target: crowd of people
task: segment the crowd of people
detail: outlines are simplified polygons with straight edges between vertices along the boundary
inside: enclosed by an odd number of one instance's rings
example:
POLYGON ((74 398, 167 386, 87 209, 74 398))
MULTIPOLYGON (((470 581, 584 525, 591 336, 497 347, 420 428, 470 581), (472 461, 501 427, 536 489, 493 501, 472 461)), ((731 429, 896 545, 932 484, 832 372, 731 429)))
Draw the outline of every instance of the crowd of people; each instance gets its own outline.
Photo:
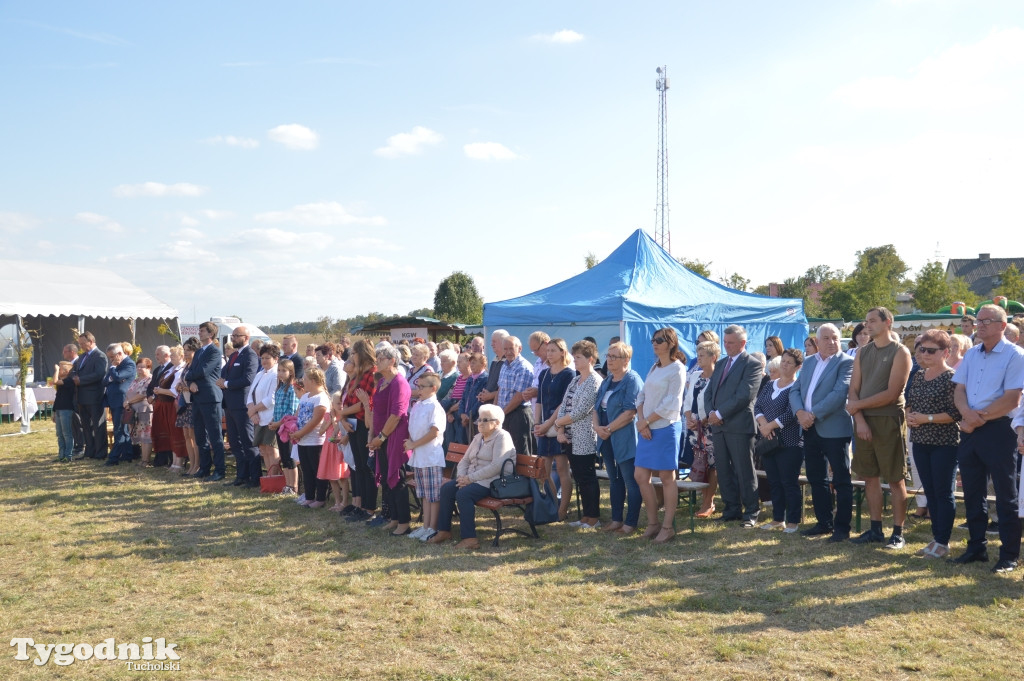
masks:
POLYGON ((227 348, 217 346, 217 326, 209 321, 181 345, 156 347, 152 359, 131 360, 132 344, 112 343, 101 353, 89 331, 64 348, 64 360, 55 369, 58 462, 88 457, 116 465, 167 466, 187 478, 256 489, 264 475, 284 476, 283 494, 312 509, 328 507, 349 521, 437 545, 453 539, 453 513, 458 512, 459 548, 478 549, 473 508, 518 454, 537 454, 560 496, 559 519, 576 528, 624 536, 639 532, 641 510, 647 511, 643 537, 660 545, 674 538, 677 494, 659 494, 656 482, 673 485, 681 469, 706 486, 698 518, 717 517, 741 526, 902 550, 910 487, 919 491, 916 516, 930 518, 933 538, 917 555, 959 563, 988 562, 988 531, 1001 537, 995 572, 1013 572, 1019 559, 1024 492, 1019 473, 1024 444, 1024 355, 1019 331, 1000 306, 986 305, 963 321, 962 335, 932 329, 916 336, 912 353, 892 330, 893 315, 882 306, 870 310, 844 352, 839 329, 826 323, 799 348, 786 348, 775 335, 766 339, 763 352, 748 352, 746 330, 738 324, 701 333, 689 363, 673 327, 658 328, 650 339, 657 360, 652 367, 631 367, 632 347, 613 337, 602 364, 593 338, 571 342, 536 331, 527 340, 536 361, 525 359, 521 340, 501 329, 490 335, 494 360, 488 365, 482 336, 461 347, 449 341, 400 343, 360 341, 309 345, 301 356, 294 336, 285 336, 280 346, 251 340, 247 326, 236 327, 227 348), (959 469, 969 538, 965 552, 949 557, 959 469), (854 476, 863 481, 871 525, 864 533, 851 537, 854 476), (451 443, 467 445, 466 455, 446 480, 445 453, 451 443), (814 523, 804 528, 801 469, 811 490, 814 523), (883 483, 891 494, 893 525, 887 538, 882 528, 883 483), (606 472, 611 516, 602 523, 599 467, 606 472), (236 467, 234 480, 226 480, 223 422, 236 467), (409 486, 422 507, 422 525, 413 529, 409 486), (108 451, 105 410, 109 407, 115 442, 108 451), (568 522, 574 489, 581 509, 578 519, 568 522), (995 498, 996 520, 988 518, 989 484, 995 498))

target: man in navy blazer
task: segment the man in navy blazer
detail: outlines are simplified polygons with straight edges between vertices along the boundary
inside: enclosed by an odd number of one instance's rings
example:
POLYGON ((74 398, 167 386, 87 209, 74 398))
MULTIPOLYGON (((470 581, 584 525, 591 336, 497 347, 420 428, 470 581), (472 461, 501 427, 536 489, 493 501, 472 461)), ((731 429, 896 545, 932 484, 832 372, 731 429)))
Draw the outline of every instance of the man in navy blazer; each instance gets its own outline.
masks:
POLYGON ((839 330, 833 325, 827 323, 818 328, 817 335, 818 353, 807 358, 789 395, 791 408, 803 429, 805 465, 817 524, 801 532, 806 536, 832 535, 828 541, 841 542, 850 537, 853 499, 849 447, 853 433, 853 419, 845 409, 854 359, 841 351, 839 330), (834 515, 826 464, 832 468, 832 486, 835 490, 836 506, 834 515))
POLYGON ((76 387, 76 398, 83 431, 85 457, 92 459, 107 459, 106 415, 103 402, 104 392, 103 379, 107 371, 107 357, 97 349, 94 334, 85 330, 78 338, 79 344, 83 351, 74 364, 70 376, 76 387))
POLYGON ((107 347, 106 354, 109 361, 109 367, 102 381, 105 392, 105 401, 110 410, 113 424, 114 438, 114 446, 110 451, 105 466, 114 466, 131 460, 133 452, 130 433, 122 422, 125 401, 128 389, 137 376, 137 368, 133 359, 126 355, 121 343, 112 343, 107 347))
POLYGON ((705 391, 705 401, 715 454, 719 488, 725 507, 721 517, 723 521, 742 520, 744 528, 755 528, 759 512, 759 502, 756 473, 753 462, 753 450, 755 430, 754 405, 763 372, 762 364, 745 351, 747 338, 745 328, 731 324, 724 331, 723 338, 726 354, 717 364, 710 381, 710 390, 705 391))
POLYGON ((249 346, 250 332, 247 326, 241 324, 231 333, 231 342, 234 347, 241 348, 231 355, 222 369, 217 384, 223 392, 228 439, 231 450, 236 459, 236 480, 225 484, 235 486, 246 485, 250 487, 259 487, 259 479, 261 474, 262 462, 258 449, 253 445, 254 425, 248 416, 246 398, 259 366, 259 360, 254 350, 249 346))
POLYGON ((222 390, 217 384, 222 366, 220 348, 212 342, 218 333, 217 324, 208 321, 200 324, 199 331, 200 349, 196 351, 192 363, 183 378, 191 394, 193 426, 197 446, 200 456, 199 470, 192 477, 213 481, 224 480, 225 474, 224 442, 221 429, 222 415, 222 390))

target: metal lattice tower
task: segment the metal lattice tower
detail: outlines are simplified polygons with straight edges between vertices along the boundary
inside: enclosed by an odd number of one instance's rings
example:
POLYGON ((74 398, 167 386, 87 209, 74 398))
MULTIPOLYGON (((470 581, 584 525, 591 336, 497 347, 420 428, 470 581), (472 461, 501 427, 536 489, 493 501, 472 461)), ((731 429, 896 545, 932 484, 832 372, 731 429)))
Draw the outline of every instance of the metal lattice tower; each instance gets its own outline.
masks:
POLYGON ((669 209, 667 195, 668 160, 667 147, 667 126, 666 107, 667 91, 671 85, 667 75, 667 65, 657 68, 656 88, 659 93, 659 145, 657 159, 657 185, 655 215, 655 225, 654 234, 657 242, 671 254, 671 240, 669 226, 669 209))

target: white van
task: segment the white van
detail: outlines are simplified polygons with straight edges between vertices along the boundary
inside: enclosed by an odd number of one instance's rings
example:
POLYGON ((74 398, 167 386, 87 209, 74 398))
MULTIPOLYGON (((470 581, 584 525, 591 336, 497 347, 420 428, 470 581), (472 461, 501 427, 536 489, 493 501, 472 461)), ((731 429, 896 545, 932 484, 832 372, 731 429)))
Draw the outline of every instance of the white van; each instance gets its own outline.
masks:
MULTIPOLYGON (((230 340, 231 333, 244 322, 237 317, 223 316, 214 316, 208 320, 218 325, 218 338, 222 350, 230 340)), ((182 341, 192 336, 198 337, 200 322, 189 323, 179 322, 182 341)), ((265 343, 272 342, 271 338, 260 329, 252 324, 244 323, 250 330, 250 341, 257 338, 265 343)))

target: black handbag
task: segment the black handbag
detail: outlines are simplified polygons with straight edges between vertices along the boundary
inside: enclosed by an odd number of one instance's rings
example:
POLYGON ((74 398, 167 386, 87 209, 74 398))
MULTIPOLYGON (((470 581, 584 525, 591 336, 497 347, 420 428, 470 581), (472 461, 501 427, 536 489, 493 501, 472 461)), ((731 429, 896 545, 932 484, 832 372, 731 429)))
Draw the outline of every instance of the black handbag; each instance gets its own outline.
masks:
POLYGON ((777 436, 772 438, 768 438, 760 437, 755 443, 754 452, 759 460, 764 457, 764 456, 773 452, 781 447, 781 438, 777 436))
POLYGON ((499 499, 511 499, 522 498, 530 496, 529 478, 515 474, 515 460, 508 459, 503 462, 500 477, 490 482, 490 496, 499 499), (513 469, 511 475, 506 475, 506 464, 513 463, 513 469))

